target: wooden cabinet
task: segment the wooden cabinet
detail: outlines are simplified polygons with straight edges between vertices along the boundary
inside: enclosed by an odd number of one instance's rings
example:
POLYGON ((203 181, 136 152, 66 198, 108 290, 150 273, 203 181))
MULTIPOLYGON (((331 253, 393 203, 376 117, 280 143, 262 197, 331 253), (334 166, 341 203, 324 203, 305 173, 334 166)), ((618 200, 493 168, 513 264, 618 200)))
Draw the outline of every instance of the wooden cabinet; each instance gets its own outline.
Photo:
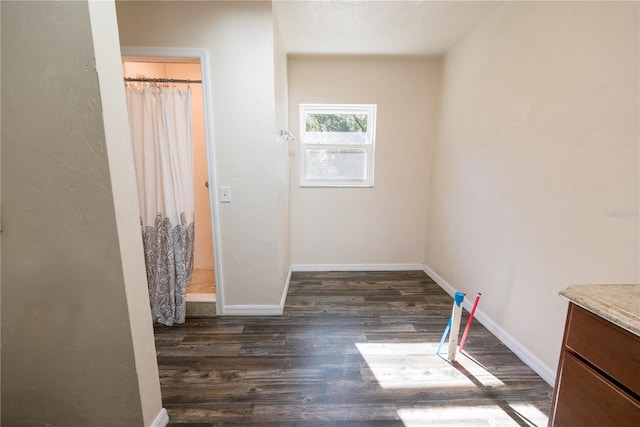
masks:
POLYGON ((553 404, 549 420, 549 426, 560 427, 608 427, 640 426, 640 337, 570 302, 566 323, 562 348, 553 399, 553 404))

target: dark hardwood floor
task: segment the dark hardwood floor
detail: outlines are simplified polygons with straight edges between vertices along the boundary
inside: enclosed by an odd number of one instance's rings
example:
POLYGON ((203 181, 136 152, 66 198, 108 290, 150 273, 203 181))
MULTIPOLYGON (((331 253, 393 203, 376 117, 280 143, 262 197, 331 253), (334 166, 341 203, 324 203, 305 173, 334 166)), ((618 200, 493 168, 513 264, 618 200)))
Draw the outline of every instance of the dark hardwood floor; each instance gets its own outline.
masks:
MULTIPOLYGON (((210 319, 188 319, 184 325, 170 327, 156 326, 155 332, 163 402, 169 414, 171 426, 251 425, 260 426, 424 426, 545 426, 553 389, 475 320, 472 326, 462 355, 458 354, 456 364, 446 361, 446 345, 440 357, 435 352, 451 311, 452 298, 422 272, 411 272, 333 272, 293 274, 283 317, 226 317, 210 319)), ((469 315, 464 311, 461 333, 469 315)))

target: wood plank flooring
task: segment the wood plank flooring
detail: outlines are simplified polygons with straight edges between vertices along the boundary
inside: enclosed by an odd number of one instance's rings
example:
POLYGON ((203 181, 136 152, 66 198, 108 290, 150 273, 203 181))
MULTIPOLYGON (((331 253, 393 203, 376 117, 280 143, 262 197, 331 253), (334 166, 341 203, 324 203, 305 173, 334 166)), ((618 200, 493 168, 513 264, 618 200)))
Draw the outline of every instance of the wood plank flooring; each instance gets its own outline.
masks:
MULTIPOLYGON (((330 272, 293 274, 283 317, 225 317, 209 319, 188 319, 184 325, 171 327, 157 326, 155 332, 163 402, 169 414, 170 426, 195 427, 227 425, 262 426, 546 426, 552 392, 549 386, 475 320, 472 326, 463 352, 452 365, 446 359, 446 347, 439 357, 435 352, 451 311, 452 299, 422 272, 330 272)), ((466 325, 466 311, 461 324, 466 325)))

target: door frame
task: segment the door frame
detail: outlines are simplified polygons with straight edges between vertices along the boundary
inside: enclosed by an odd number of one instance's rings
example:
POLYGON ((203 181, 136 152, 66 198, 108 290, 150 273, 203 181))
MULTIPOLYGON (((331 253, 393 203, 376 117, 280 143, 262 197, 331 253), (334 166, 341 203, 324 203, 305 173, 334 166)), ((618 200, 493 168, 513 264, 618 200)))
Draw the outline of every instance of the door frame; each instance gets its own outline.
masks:
POLYGON ((216 288, 216 316, 224 315, 224 292, 222 268, 222 255, 220 241, 219 214, 218 207, 216 177, 215 147, 213 133, 212 99, 211 95, 209 54, 208 49, 202 48, 149 47, 130 46, 121 46, 121 57, 147 58, 158 62, 177 62, 181 59, 199 59, 201 70, 205 133, 205 143, 207 155, 207 168, 209 184, 209 195, 212 231, 216 288))

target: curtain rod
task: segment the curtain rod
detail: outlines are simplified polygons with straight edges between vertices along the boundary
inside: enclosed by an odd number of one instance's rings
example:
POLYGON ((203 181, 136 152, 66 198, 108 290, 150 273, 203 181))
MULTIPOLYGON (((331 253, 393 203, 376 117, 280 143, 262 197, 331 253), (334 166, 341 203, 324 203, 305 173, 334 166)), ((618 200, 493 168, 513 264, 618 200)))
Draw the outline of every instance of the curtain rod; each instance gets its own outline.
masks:
POLYGON ((188 84, 193 83, 202 83, 202 80, 179 79, 159 78, 138 78, 126 77, 123 79, 127 82, 146 82, 169 83, 184 83, 188 84))

